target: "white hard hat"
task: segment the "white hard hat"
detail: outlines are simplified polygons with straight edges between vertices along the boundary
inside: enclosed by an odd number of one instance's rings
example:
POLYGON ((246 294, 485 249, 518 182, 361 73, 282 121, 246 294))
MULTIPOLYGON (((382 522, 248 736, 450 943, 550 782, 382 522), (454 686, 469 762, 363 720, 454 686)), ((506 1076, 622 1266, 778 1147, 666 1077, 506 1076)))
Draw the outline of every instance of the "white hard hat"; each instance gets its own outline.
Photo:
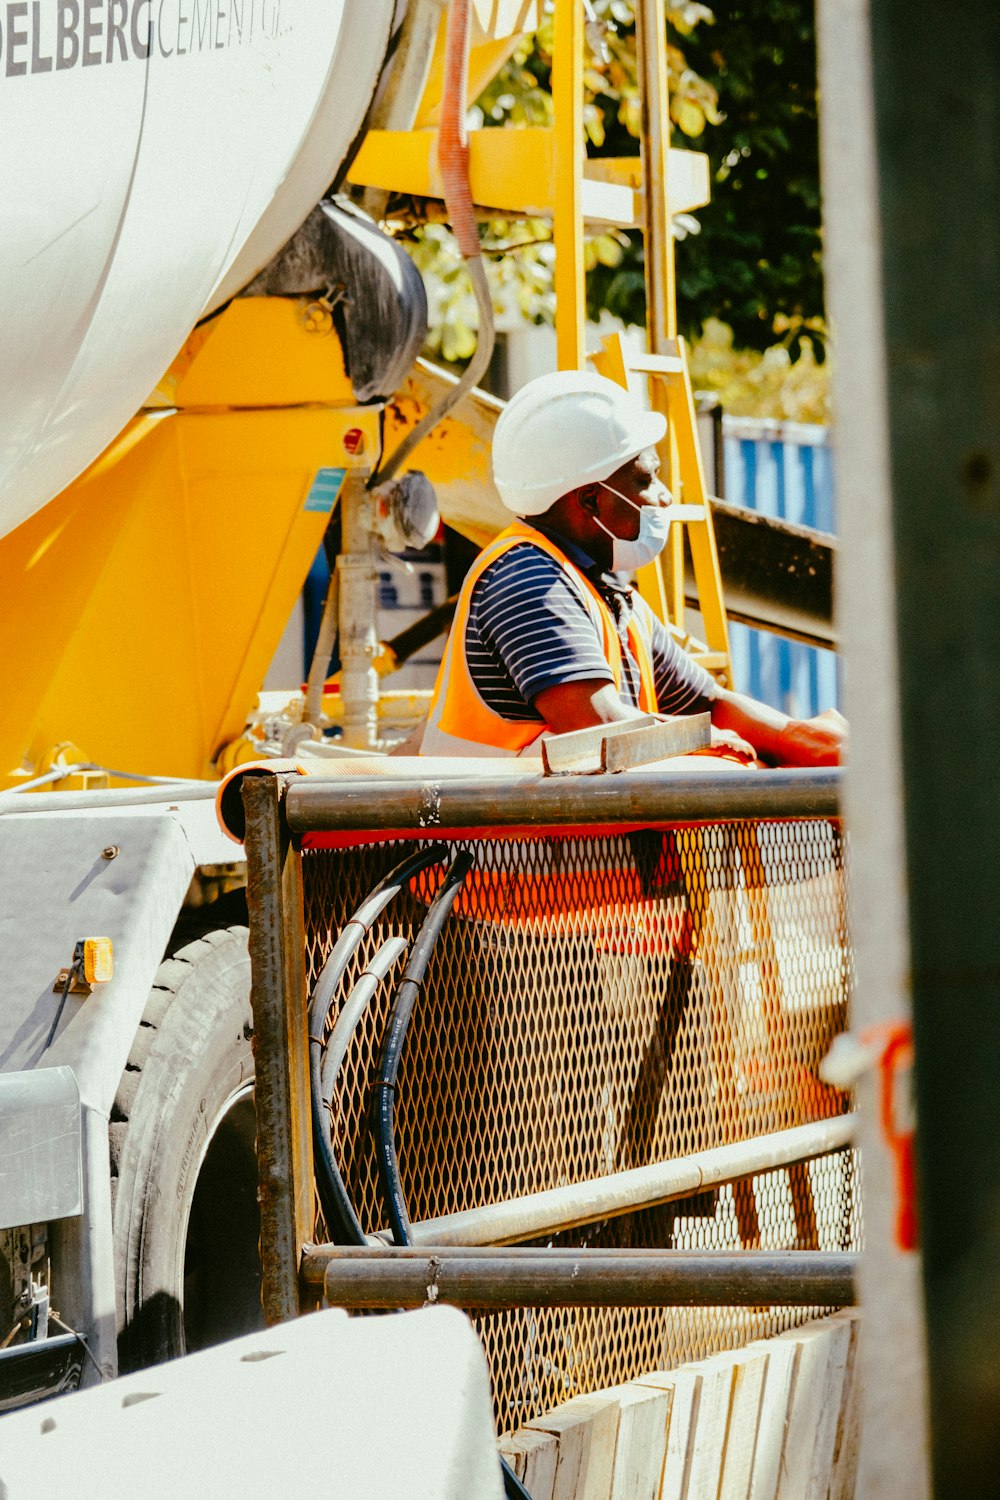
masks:
POLYGON ((664 438, 667 420, 661 413, 644 410, 624 388, 604 376, 585 371, 563 371, 540 376, 527 383, 509 402, 498 419, 493 438, 493 470, 496 487, 505 505, 518 516, 541 515, 560 497, 579 486, 606 479, 625 463, 664 438))

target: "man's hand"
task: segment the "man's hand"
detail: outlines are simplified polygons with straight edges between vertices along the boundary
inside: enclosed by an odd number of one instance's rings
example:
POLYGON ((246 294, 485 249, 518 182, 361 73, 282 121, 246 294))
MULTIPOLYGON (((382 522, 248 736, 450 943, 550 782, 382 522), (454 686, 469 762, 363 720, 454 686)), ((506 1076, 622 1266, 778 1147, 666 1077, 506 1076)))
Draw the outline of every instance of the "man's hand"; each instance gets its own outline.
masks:
POLYGON ((752 762, 756 761, 757 753, 753 745, 732 730, 715 728, 714 724, 711 730, 711 746, 713 750, 719 749, 734 752, 752 762))
POLYGON ((848 740, 848 725, 846 719, 833 708, 809 720, 790 719, 778 737, 779 763, 790 766, 833 766, 841 764, 846 752, 848 740))

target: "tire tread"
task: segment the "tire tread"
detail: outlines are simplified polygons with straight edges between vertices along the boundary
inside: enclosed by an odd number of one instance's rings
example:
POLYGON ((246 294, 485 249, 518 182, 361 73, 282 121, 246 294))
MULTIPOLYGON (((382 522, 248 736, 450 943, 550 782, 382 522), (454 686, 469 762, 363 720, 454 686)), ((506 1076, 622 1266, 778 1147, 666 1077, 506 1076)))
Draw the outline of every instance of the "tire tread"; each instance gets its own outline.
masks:
MULTIPOLYGON (((133 1041, 110 1116, 109 1147, 116 1268, 120 1313, 122 1368, 134 1368, 181 1351, 163 1319, 150 1318, 151 1340, 143 1325, 151 1249, 149 1219, 169 1197, 168 1186, 149 1178, 161 1156, 204 1108, 209 1075, 204 1072, 210 1054, 226 1058, 230 1074, 253 1029, 246 974, 247 968, 246 927, 231 925, 198 936, 161 963, 133 1041), (177 1120, 175 1081, 186 1069, 203 1097, 189 1093, 186 1112, 177 1120), (178 1004, 184 1005, 186 987, 193 983, 197 986, 175 1022, 171 1013, 178 1004), (204 991, 205 963, 212 976, 213 989, 204 991), (231 963, 218 951, 227 945, 233 950, 231 963), (239 971, 240 983, 233 988, 233 971, 239 971), (214 1010, 209 996, 221 996, 214 1010)), ((240 1081, 253 1076, 249 1054, 237 1071, 240 1081)))

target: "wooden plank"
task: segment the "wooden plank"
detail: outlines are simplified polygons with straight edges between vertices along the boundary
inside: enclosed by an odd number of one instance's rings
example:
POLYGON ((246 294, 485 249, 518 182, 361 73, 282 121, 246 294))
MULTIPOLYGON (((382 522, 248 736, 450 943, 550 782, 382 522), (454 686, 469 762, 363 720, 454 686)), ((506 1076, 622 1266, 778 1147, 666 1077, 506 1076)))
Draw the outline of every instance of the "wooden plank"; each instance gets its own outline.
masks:
POLYGON ((817 1322, 795 1331, 794 1338, 799 1352, 789 1411, 778 1491, 778 1500, 805 1500, 810 1491, 817 1434, 821 1425, 828 1396, 830 1362, 835 1349, 830 1329, 817 1322))
POLYGON ((577 1397, 530 1423, 531 1429, 554 1435, 558 1440, 558 1457, 552 1500, 610 1500, 619 1415, 619 1407, 615 1398, 602 1394, 577 1397))
POLYGON ((504 1435, 499 1442, 499 1450, 528 1490, 533 1500, 553 1500, 559 1449, 558 1440, 554 1435, 536 1430, 525 1428, 512 1435, 504 1435))
POLYGON ((672 1396, 672 1392, 635 1382, 618 1388, 619 1420, 611 1494, 612 1500, 658 1500, 666 1451, 672 1396))
POLYGON ((768 1365, 765 1379, 749 1494, 749 1500, 776 1500, 778 1489, 789 1407, 800 1348, 792 1336, 784 1335, 748 1348, 745 1353, 753 1349, 767 1349, 768 1365))
POLYGON ((671 1405, 664 1464, 658 1500, 686 1500, 698 1406, 700 1401, 701 1381, 700 1365, 690 1365, 674 1371, 655 1372, 642 1376, 635 1383, 671 1392, 671 1405))
POLYGON ((684 1500, 718 1500, 734 1388, 735 1366, 733 1355, 729 1354, 715 1357, 701 1362, 702 1383, 693 1443, 689 1484, 684 1500))
POLYGON ((765 1349, 758 1346, 755 1350, 743 1350, 736 1358, 731 1412, 724 1456, 719 1500, 748 1500, 753 1469, 769 1356, 765 1349))
POLYGON ((707 747, 711 739, 711 718, 707 714, 667 717, 646 715, 612 724, 594 726, 544 738, 541 742, 543 767, 546 775, 575 774, 591 774, 601 771, 618 772, 707 747))
POLYGON ((711 715, 705 713, 665 720, 625 736, 605 736, 601 751, 602 769, 610 774, 708 747, 711 742, 711 715))
POLYGON ((854 1500, 859 1435, 860 1383, 857 1377, 858 1312, 846 1310, 798 1329, 671 1371, 652 1372, 624 1385, 596 1394, 577 1397, 513 1435, 502 1439, 500 1447, 535 1500, 854 1500))
POLYGON ((654 726, 660 722, 656 715, 651 714, 609 725, 603 724, 549 736, 542 741, 542 756, 545 773, 549 775, 584 770, 599 770, 601 765, 602 748, 607 738, 622 735, 629 735, 640 729, 654 726))
POLYGON ((852 1368, 857 1329, 857 1315, 848 1310, 825 1319, 823 1325, 829 1345, 824 1401, 816 1430, 809 1481, 805 1492, 806 1500, 827 1500, 833 1472, 837 1441, 844 1410, 848 1372, 852 1368))
POLYGON ((860 1317, 855 1311, 852 1315, 854 1326, 854 1336, 845 1376, 845 1388, 834 1454, 829 1494, 830 1500, 854 1500, 855 1495, 860 1444, 862 1383, 860 1376, 860 1317))

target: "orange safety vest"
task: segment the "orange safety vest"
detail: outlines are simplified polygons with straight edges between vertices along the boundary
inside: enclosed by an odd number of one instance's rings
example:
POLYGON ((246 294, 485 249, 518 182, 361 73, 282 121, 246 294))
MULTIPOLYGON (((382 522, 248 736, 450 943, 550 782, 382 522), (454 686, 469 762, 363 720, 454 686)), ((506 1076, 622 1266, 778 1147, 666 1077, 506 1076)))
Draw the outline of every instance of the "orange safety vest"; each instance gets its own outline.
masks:
MULTIPOLYGON (((420 753, 424 755, 485 756, 521 755, 546 732, 546 724, 506 720, 487 706, 475 686, 467 662, 466 634, 473 589, 487 568, 508 550, 527 541, 551 557, 564 570, 567 580, 580 596, 595 625, 616 687, 620 692, 622 680, 622 650, 612 612, 593 585, 545 535, 520 520, 501 532, 481 553, 465 579, 460 593, 453 623, 438 674, 420 753)), ((645 712, 657 712, 656 693, 650 646, 633 617, 628 626, 629 645, 640 671, 639 707, 645 712)))

